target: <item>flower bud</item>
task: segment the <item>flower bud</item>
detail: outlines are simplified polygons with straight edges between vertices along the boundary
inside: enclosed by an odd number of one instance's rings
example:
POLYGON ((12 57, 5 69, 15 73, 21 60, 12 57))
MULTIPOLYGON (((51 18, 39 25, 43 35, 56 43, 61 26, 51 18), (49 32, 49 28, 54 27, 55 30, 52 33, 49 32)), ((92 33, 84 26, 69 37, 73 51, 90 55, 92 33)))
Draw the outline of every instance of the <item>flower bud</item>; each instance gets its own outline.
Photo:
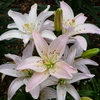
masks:
POLYGON ((62 22, 63 16, 62 18, 63 14, 62 16, 62 11, 59 7, 55 12, 54 17, 54 26, 56 31, 61 31, 62 27, 62 22))
POLYGON ((81 57, 84 58, 89 58, 94 56, 98 54, 99 52, 100 54, 100 49, 98 48, 92 48, 94 49, 90 49, 84 52, 81 57))
POLYGON ((88 97, 81 97, 81 100, 94 100, 88 97))

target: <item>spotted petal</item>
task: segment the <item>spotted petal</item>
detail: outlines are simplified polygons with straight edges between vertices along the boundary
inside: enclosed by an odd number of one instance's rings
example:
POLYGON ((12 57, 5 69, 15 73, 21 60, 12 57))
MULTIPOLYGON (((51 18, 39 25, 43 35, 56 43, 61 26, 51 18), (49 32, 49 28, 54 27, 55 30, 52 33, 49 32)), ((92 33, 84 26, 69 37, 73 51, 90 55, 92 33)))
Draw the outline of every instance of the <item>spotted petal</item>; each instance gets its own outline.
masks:
POLYGON ((30 57, 24 60, 24 62, 23 60, 21 64, 19 64, 19 66, 17 68, 18 70, 31 69, 37 72, 42 72, 46 70, 46 67, 42 64, 42 60, 44 60, 39 57, 33 56, 35 57, 30 57))

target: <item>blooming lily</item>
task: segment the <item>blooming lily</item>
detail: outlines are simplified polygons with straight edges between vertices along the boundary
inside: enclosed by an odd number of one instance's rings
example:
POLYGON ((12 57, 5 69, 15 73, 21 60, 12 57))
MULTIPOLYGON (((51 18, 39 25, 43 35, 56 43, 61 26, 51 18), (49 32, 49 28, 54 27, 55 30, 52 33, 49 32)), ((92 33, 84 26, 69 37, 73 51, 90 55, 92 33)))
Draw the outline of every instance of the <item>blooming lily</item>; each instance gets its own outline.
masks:
POLYGON ((49 46, 47 43, 41 36, 40 34, 34 31, 33 34, 34 41, 38 54, 42 57, 38 57, 36 56, 30 57, 24 60, 17 68, 19 70, 30 69, 35 71, 34 75, 32 77, 29 81, 26 87, 26 91, 30 91, 30 90, 35 88, 35 87, 41 83, 49 77, 49 75, 51 75, 57 78, 61 78, 70 79, 72 78, 72 73, 76 73, 77 71, 76 69, 72 67, 62 60, 60 59, 64 52, 66 44, 68 38, 67 34, 64 34, 58 37, 58 38, 51 42, 51 43, 49 46))
MULTIPOLYGON (((75 74, 74 72, 73 77, 72 79, 58 79, 54 77, 50 76, 52 77, 50 77, 46 80, 40 85, 41 89, 42 89, 48 86, 57 85, 57 100, 65 100, 66 94, 67 91, 75 100, 81 100, 81 99, 77 91, 71 84, 80 80, 86 79, 94 77, 94 75, 90 74, 76 73, 75 74)), ((53 92, 51 90, 47 90, 50 92, 50 91, 53 92)), ((56 98, 56 93, 55 96, 56 98)))
POLYGON ((68 4, 63 1, 61 1, 60 4, 60 8, 62 9, 63 13, 63 33, 69 33, 70 36, 82 33, 95 33, 100 34, 100 29, 96 26, 92 24, 88 23, 83 23, 86 21, 87 17, 85 17, 83 13, 81 13, 74 17, 74 14, 71 8, 68 4))
MULTIPOLYGON (((16 68, 22 61, 28 57, 32 56, 34 45, 33 41, 32 43, 31 41, 24 50, 23 52, 23 56, 21 57, 18 56, 13 54, 6 54, 5 56, 9 58, 13 59, 14 63, 9 63, 0 65, 0 72, 6 75, 7 75, 11 76, 16 77, 12 82, 9 87, 8 90, 8 100, 12 100, 11 99, 15 93, 22 85, 26 85, 32 75, 33 75, 34 71, 32 70, 26 70, 20 71, 16 70, 16 68)), ((30 91, 30 95, 31 94, 33 98, 37 99, 39 95, 39 91, 40 89, 38 85, 37 87, 30 91)))
POLYGON ((29 14, 22 14, 18 12, 10 10, 8 11, 8 15, 13 19, 15 23, 10 24, 9 23, 8 28, 16 28, 19 30, 11 30, 4 33, 0 36, 0 40, 8 39, 6 40, 13 38, 18 38, 23 40, 24 44, 27 44, 30 39, 32 39, 32 34, 33 30, 38 32, 42 34, 40 35, 44 35, 42 36, 51 40, 55 39, 56 37, 52 31, 53 30, 54 30, 53 26, 54 26, 52 21, 48 20, 45 20, 55 12, 53 11, 48 11, 50 7, 48 4, 47 8, 43 11, 37 16, 37 4, 35 4, 31 7, 31 11, 30 9, 29 14))

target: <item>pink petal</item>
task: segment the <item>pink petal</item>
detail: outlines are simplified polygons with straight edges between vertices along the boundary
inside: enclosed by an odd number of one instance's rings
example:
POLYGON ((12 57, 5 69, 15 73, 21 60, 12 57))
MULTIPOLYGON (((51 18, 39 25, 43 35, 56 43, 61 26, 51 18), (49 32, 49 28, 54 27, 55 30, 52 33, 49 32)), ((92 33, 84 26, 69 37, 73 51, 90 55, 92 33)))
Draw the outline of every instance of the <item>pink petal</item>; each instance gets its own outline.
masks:
POLYGON ((95 33, 100 34, 100 29, 96 26, 92 24, 80 24, 82 25, 77 25, 79 26, 75 27, 75 31, 79 33, 95 33))
POLYGON ((8 91, 8 100, 12 100, 11 99, 18 89, 23 85, 24 85, 23 80, 22 82, 23 78, 17 78, 15 79, 14 80, 10 85, 8 91))
POLYGON ((87 48, 87 42, 85 38, 81 36, 74 36, 76 37, 72 37, 77 40, 80 45, 83 49, 84 50, 88 49, 87 48))
POLYGON ((65 100, 66 94, 66 87, 62 85, 62 87, 59 83, 57 86, 57 100, 65 100))
POLYGON ((44 57, 45 56, 46 56, 48 48, 48 44, 46 42, 41 36, 38 32, 33 31, 33 37, 36 48, 39 54, 43 59, 44 57))
POLYGON ((40 73, 35 72, 31 78, 26 86, 26 91, 29 92, 30 91, 40 84, 49 77, 49 73, 45 71, 46 72, 40 73))
POLYGON ((68 35, 67 34, 62 34, 64 35, 60 35, 58 38, 51 42, 50 46, 49 44, 48 53, 48 57, 51 59, 56 61, 56 60, 60 59, 63 54, 65 50, 66 44, 68 39, 68 35))
POLYGON ((42 60, 44 60, 39 57, 33 56, 35 57, 32 57, 28 58, 21 62, 23 63, 19 64, 19 67, 18 65, 17 70, 31 69, 37 72, 42 72, 46 70, 46 67, 42 64, 42 60))
POLYGON ((69 66, 71 65, 67 65, 67 66, 62 62, 57 62, 54 67, 56 68, 49 69, 50 74, 55 77, 57 78, 61 78, 70 79, 72 78, 72 74, 70 73, 75 73, 76 71, 76 69, 71 67, 69 66))
POLYGON ((71 80, 67 80, 67 83, 72 83, 76 82, 80 80, 91 78, 92 78, 96 75, 91 74, 87 74, 79 73, 75 73, 74 75, 73 73, 73 78, 71 80))
POLYGON ((76 53, 76 49, 72 50, 71 54, 70 52, 67 58, 65 60, 69 65, 73 65, 73 64, 75 57, 76 53))
POLYGON ((31 57, 33 52, 34 47, 34 43, 35 42, 31 41, 30 42, 25 48, 23 51, 23 53, 22 60, 27 59, 25 58, 31 57))
POLYGON ((84 24, 85 20, 86 22, 87 17, 83 15, 85 14, 81 13, 76 16, 75 17, 75 27, 77 25, 84 24))
POLYGON ((63 18, 64 20, 73 19, 74 17, 74 16, 73 12, 71 8, 68 4, 63 1, 61 1, 60 4, 60 8, 62 9, 63 13, 63 18))
POLYGON ((67 92, 71 95, 72 95, 75 100, 81 100, 79 95, 75 88, 71 85, 69 84, 67 84, 66 87, 67 92))

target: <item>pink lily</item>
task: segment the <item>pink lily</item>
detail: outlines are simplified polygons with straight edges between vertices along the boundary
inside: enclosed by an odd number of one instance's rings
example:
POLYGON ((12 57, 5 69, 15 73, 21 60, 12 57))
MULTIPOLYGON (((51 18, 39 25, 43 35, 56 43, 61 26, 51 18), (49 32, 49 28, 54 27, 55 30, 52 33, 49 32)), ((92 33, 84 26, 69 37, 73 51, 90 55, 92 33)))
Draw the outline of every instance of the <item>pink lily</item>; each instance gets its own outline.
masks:
POLYGON ((40 34, 36 32, 33 32, 33 36, 36 48, 38 53, 41 57, 37 57, 37 56, 30 57, 24 60, 17 68, 19 70, 30 69, 35 71, 34 75, 32 77, 29 81, 26 87, 26 91, 29 91, 33 89, 38 85, 48 78, 50 74, 51 75, 55 77, 58 78, 60 78, 71 79, 72 77, 72 73, 76 73, 77 71, 77 70, 69 65, 64 61, 60 59, 62 56, 64 52, 66 44, 68 38, 67 34, 64 34, 60 36, 52 42, 51 43, 49 46, 46 41, 42 38, 40 34))
POLYGON ((83 23, 86 21, 87 17, 85 17, 83 13, 81 13, 74 17, 74 15, 73 11, 69 5, 63 1, 61 1, 60 4, 60 8, 62 9, 63 13, 63 33, 69 33, 70 35, 70 36, 82 33, 95 33, 100 34, 100 29, 96 26, 92 24, 88 23, 83 23))

